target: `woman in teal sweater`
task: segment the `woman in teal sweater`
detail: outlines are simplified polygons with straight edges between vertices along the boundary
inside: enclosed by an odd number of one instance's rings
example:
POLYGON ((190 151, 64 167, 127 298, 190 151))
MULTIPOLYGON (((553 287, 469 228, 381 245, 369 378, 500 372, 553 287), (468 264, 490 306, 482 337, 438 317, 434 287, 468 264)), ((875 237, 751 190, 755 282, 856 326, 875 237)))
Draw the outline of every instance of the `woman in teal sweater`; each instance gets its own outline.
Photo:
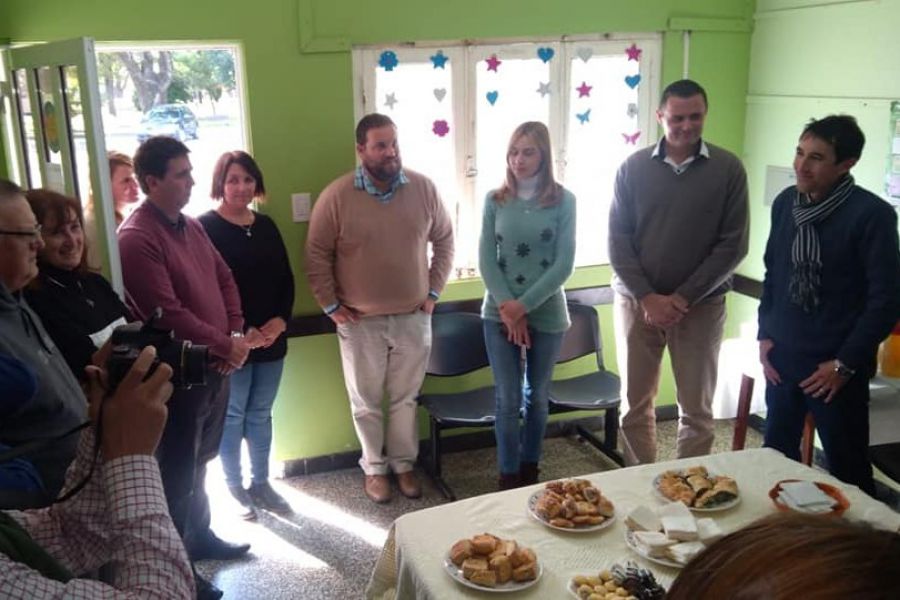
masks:
POLYGON ((508 147, 506 179, 502 187, 488 194, 485 203, 479 251, 479 266, 486 288, 482 311, 486 346, 494 377, 496 393, 496 418, 495 433, 498 447, 499 487, 505 489, 537 482, 538 469, 548 412, 548 389, 564 333, 570 325, 563 286, 573 269, 575 245, 575 197, 554 180, 549 132, 541 122, 525 122, 514 131, 508 147), (520 414, 525 423, 520 432, 520 414))

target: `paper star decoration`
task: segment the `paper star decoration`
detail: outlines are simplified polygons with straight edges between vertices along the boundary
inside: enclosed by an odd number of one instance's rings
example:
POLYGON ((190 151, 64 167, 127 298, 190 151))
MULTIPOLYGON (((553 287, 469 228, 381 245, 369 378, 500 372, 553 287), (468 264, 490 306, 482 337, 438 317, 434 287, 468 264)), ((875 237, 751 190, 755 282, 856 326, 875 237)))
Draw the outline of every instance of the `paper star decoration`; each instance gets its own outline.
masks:
POLYGON ((626 48, 625 52, 628 57, 628 61, 634 60, 635 61, 639 61, 642 50, 636 46, 633 42, 629 48, 626 48))
POLYGON ((583 125, 587 122, 590 121, 590 117, 591 109, 587 109, 584 113, 576 113, 576 116, 581 124, 583 125))
POLYGON ((439 50, 435 55, 430 56, 430 60, 432 61, 434 69, 440 68, 445 70, 445 65, 449 58, 443 54, 443 50, 439 50))
POLYGON ((580 95, 577 97, 589 97, 592 86, 586 84, 586 82, 582 82, 581 86, 577 87, 576 89, 580 95))
POLYGON ((398 101, 394 92, 386 95, 384 105, 388 107, 389 109, 393 110, 394 106, 398 101))
POLYGON ((432 130, 434 134, 440 137, 446 136, 449 131, 449 126, 446 120, 434 120, 432 130))
POLYGON ((400 63, 395 52, 389 50, 381 53, 379 60, 379 66, 383 67, 387 71, 391 71, 400 63))
POLYGON ((487 70, 490 71, 498 72, 498 68, 502 61, 497 58, 496 54, 492 54, 489 58, 486 59, 487 66, 487 70))
POLYGON ((540 82, 539 87, 536 91, 543 97, 551 93, 550 86, 549 82, 546 83, 540 82))

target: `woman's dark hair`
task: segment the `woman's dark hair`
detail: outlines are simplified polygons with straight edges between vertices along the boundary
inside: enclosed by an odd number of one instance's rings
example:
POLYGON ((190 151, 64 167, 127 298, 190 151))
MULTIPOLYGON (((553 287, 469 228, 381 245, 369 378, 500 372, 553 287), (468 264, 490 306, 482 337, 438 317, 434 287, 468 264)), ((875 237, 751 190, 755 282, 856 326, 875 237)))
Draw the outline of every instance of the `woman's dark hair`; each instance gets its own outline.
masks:
POLYGON ((224 191, 225 183, 229 169, 232 164, 238 164, 246 170, 254 179, 256 183, 254 197, 261 199, 265 197, 265 187, 262 172, 253 158, 247 153, 240 150, 223 153, 217 161, 214 168, 210 196, 213 199, 220 200, 224 198, 224 191))

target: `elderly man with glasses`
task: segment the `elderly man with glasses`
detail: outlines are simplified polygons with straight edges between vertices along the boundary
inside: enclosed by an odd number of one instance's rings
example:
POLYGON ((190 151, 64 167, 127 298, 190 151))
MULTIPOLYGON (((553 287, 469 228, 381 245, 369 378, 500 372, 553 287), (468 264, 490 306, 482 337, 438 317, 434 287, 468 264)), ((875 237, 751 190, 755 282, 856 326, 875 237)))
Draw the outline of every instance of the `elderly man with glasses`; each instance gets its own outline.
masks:
POLYGON ((43 246, 40 228, 20 188, 11 182, 0 179, 0 354, 15 357, 33 370, 38 384, 33 395, 23 402, 8 406, 4 393, 0 393, 0 445, 15 448, 34 441, 60 439, 29 452, 28 457, 41 477, 43 492, 26 496, 0 488, 0 508, 25 508, 49 504, 62 487, 66 470, 74 458, 78 435, 63 436, 87 419, 87 404, 82 390, 38 318, 22 297, 22 290, 37 274, 37 253, 43 246))

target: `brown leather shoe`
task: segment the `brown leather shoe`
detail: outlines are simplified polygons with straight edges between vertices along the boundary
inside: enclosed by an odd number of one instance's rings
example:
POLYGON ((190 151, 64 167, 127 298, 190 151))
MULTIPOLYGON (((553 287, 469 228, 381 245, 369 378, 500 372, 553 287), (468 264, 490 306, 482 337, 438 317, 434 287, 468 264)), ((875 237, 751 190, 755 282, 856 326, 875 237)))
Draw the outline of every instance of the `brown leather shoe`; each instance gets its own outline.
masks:
POLYGON ((391 500, 391 490, 389 481, 387 475, 365 475, 364 490, 366 494, 373 502, 380 503, 385 503, 391 500))
POLYGON ((422 493, 421 485, 413 471, 409 471, 396 474, 398 486, 402 494, 408 498, 414 499, 420 497, 422 493))

